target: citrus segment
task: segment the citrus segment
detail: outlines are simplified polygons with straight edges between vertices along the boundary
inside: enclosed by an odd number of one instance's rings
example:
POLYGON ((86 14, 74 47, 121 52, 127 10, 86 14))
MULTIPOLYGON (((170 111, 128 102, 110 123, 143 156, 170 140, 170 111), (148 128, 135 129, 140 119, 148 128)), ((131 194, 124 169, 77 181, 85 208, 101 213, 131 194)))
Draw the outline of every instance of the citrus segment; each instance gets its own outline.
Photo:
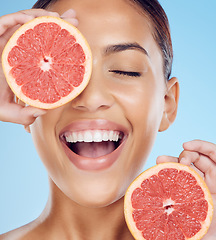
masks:
POLYGON ((164 163, 155 166, 147 170, 137 177, 127 190, 125 197, 125 203, 124 208, 126 221, 131 232, 136 240, 153 240, 157 239, 164 240, 171 240, 176 239, 180 240, 193 239, 201 239, 210 225, 213 212, 213 207, 212 198, 206 185, 202 178, 192 169, 190 167, 176 163, 164 163))
POLYGON ((71 24, 59 18, 48 16, 39 17, 25 24, 16 31, 6 45, 2 55, 2 62, 5 75, 9 85, 18 98, 30 105, 44 109, 54 108, 66 103, 76 97, 86 86, 90 78, 92 63, 91 51, 85 39, 79 31, 71 24))

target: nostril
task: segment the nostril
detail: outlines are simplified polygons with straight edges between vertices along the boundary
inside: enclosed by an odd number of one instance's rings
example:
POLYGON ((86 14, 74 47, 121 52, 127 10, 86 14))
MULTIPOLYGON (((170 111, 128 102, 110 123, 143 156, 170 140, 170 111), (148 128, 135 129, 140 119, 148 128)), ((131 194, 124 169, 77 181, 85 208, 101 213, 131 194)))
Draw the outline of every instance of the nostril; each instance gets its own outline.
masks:
POLYGON ((110 108, 110 106, 106 105, 94 106, 96 105, 90 105, 90 102, 88 106, 87 104, 85 105, 80 105, 72 104, 72 107, 77 110, 84 111, 94 112, 100 110, 105 110, 110 108))
POLYGON ((88 111, 88 108, 84 106, 78 105, 76 105, 72 104, 72 107, 77 110, 84 111, 88 111))
POLYGON ((73 108, 77 110, 93 112, 100 110, 105 110, 110 108, 114 103, 114 99, 112 95, 110 94, 108 90, 104 89, 102 90, 98 88, 94 88, 87 86, 87 88, 78 96, 71 102, 73 108))

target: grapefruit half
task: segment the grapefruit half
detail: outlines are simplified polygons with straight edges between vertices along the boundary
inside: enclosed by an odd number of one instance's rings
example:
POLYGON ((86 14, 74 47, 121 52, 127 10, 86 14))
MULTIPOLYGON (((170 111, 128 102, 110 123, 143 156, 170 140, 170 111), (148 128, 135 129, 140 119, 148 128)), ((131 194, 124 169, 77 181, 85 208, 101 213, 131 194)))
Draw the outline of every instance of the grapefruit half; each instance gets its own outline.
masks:
POLYGON ((145 171, 134 180, 127 190, 124 201, 124 211, 127 224, 132 234, 136 240, 187 240, 185 239, 196 240, 201 239, 206 233, 210 225, 213 214, 213 203, 211 195, 203 179, 190 167, 177 163, 161 163, 145 171))
POLYGON ((17 97, 27 104, 40 108, 48 109, 58 107, 70 101, 83 91, 90 78, 92 66, 92 57, 90 47, 82 34, 71 24, 60 18, 49 16, 44 16, 36 18, 21 26, 12 36, 5 47, 2 56, 2 64, 5 76, 10 87, 17 97))

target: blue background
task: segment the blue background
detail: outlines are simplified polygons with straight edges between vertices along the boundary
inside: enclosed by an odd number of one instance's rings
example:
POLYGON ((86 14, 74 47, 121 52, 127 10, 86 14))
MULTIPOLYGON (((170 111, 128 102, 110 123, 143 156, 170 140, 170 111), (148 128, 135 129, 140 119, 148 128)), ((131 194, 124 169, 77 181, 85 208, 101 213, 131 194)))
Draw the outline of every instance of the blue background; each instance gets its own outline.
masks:
MULTIPOLYGON (((198 138, 216 143, 216 131, 215 127, 216 117, 216 102, 215 98, 216 80, 216 20, 215 16, 216 0, 207 0, 204 4, 202 0, 191 1, 185 0, 160 0, 161 3, 167 13, 170 21, 174 52, 174 62, 172 76, 176 76, 179 78, 181 90, 178 115, 176 120, 169 130, 163 133, 159 133, 153 151, 145 168, 147 168, 155 164, 155 160, 158 155, 172 155, 176 156, 182 151, 182 142, 198 138)), ((30 134, 26 133, 22 126, 14 124, 0 122, 0 215, 0 233, 2 233, 28 223, 37 217, 41 212, 46 204, 48 193, 48 185, 46 172, 33 146, 30 134)), ((7 0, 1 6, 0 11, 0 15, 6 14, 31 7, 35 1, 33 0, 7 0)))

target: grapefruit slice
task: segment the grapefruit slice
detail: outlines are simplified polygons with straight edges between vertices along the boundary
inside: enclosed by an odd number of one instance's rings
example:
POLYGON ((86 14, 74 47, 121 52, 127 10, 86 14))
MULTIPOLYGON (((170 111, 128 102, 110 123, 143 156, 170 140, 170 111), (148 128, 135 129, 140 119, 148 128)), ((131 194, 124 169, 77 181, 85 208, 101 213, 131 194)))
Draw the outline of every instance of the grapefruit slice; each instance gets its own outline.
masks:
POLYGON ((134 180, 127 190, 124 201, 124 211, 127 224, 132 234, 136 240, 187 240, 185 239, 196 240, 201 239, 206 233, 210 225, 213 213, 213 203, 211 195, 203 179, 190 167, 177 163, 161 163, 145 171, 134 180))
POLYGON ((92 66, 92 57, 90 48, 87 42, 79 30, 69 23, 59 18, 50 16, 45 16, 36 18, 21 26, 12 36, 5 47, 2 56, 2 64, 5 76, 10 87, 17 97, 27 104, 40 108, 48 109, 58 107, 70 101, 83 91, 90 78, 92 66))

